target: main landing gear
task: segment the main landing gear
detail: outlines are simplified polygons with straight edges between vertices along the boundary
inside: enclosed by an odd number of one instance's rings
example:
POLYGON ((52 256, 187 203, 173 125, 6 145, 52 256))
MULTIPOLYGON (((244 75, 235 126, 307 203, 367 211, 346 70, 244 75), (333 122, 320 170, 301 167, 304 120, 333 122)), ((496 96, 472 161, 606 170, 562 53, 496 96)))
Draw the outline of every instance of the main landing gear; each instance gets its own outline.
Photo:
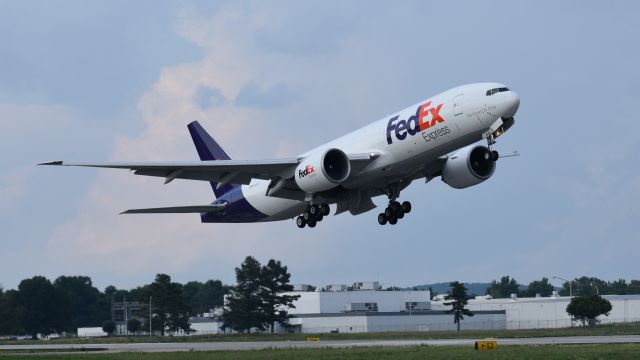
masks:
POLYGON ((409 213, 411 210, 411 203, 408 201, 404 201, 402 204, 394 199, 390 200, 389 204, 383 212, 378 215, 378 222, 380 225, 384 225, 388 223, 392 225, 396 224, 398 220, 403 218, 405 214, 409 213))
POLYGON ((305 211, 301 215, 296 218, 296 224, 299 228, 303 228, 308 225, 311 228, 315 227, 318 222, 322 221, 324 216, 328 216, 330 212, 330 208, 328 204, 322 203, 324 204, 315 204, 309 205, 305 211))

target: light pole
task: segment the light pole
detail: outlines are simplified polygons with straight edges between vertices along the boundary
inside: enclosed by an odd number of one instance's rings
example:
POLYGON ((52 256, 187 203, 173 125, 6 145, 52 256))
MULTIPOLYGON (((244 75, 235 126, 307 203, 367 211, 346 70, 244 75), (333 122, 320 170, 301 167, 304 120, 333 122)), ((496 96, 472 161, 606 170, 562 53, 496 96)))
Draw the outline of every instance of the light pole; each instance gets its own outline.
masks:
POLYGON ((562 280, 569 283, 570 291, 570 297, 572 297, 572 281, 570 281, 561 277, 555 276, 552 277, 556 279, 562 280))
POLYGON ((152 303, 152 296, 150 296, 149 303, 149 335, 151 338, 152 334, 152 307, 151 309, 152 303))

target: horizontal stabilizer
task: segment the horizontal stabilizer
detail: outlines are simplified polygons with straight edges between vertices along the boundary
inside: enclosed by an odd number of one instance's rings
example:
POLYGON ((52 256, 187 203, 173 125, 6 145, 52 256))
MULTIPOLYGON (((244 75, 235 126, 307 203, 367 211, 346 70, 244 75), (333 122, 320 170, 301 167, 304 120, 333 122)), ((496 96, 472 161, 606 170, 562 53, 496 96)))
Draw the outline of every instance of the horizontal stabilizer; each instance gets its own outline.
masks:
POLYGON ((226 204, 221 204, 219 205, 195 205, 189 206, 167 207, 154 208, 136 209, 131 209, 123 212, 120 214, 139 214, 162 213, 214 213, 222 211, 226 208, 226 204))

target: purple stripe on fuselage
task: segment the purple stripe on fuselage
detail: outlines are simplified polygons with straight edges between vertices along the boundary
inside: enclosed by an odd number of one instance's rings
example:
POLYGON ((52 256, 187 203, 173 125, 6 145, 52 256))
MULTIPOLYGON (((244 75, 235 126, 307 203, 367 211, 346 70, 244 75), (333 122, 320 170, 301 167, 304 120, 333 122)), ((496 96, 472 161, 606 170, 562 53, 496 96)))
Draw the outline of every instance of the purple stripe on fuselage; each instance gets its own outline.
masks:
POLYGON ((224 211, 217 213, 211 213, 201 214, 201 221, 204 223, 247 223, 260 221, 266 218, 267 216, 254 208, 246 199, 242 193, 241 186, 235 185, 232 189, 216 199, 216 202, 223 201, 227 201, 228 204, 224 211))

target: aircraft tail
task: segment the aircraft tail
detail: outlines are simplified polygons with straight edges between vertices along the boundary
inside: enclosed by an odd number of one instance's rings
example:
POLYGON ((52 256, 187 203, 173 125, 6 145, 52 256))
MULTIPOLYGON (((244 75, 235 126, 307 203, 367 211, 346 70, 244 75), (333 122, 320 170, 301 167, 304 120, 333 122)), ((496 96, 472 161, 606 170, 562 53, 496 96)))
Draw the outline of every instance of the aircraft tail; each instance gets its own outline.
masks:
MULTIPOLYGON (((225 152, 197 121, 194 121, 188 124, 188 129, 198 153, 201 161, 222 160, 230 160, 230 157, 225 152)), ((216 198, 231 190, 236 185, 228 184, 218 187, 217 183, 212 181, 210 183, 216 198)))

